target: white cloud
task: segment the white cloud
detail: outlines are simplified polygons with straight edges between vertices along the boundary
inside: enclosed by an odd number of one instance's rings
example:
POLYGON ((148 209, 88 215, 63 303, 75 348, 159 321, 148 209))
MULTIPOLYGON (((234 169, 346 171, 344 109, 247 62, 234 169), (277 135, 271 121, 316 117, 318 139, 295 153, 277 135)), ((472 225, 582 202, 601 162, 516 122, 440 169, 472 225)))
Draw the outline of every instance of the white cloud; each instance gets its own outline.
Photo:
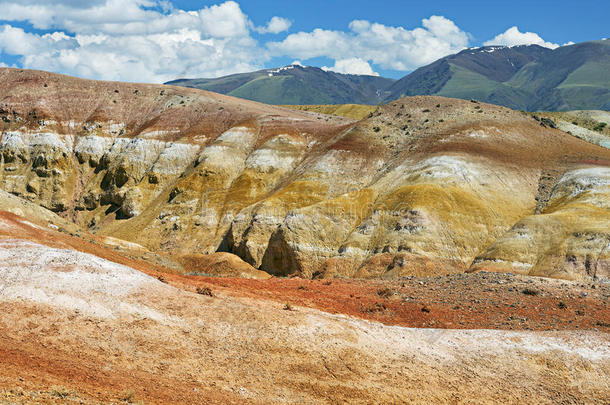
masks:
POLYGON ((384 68, 405 71, 430 63, 441 57, 460 51, 468 46, 468 35, 447 18, 440 16, 432 16, 422 21, 422 26, 411 30, 400 27, 388 26, 363 20, 354 20, 349 25, 349 31, 326 30, 318 28, 310 32, 301 32, 289 35, 282 41, 268 43, 272 55, 279 56, 287 55, 304 59, 316 57, 327 57, 337 61, 354 58, 369 61, 384 68))
MULTIPOLYGON (((22 67, 49 70, 84 77, 114 80, 161 82, 181 77, 210 77, 261 69, 269 54, 251 35, 251 23, 236 1, 229 1, 194 11, 185 11, 173 8, 169 2, 152 0, 97 0, 85 2, 78 0, 22 0, 18 3, 0 0, 0 7, 3 11, 2 20, 28 21, 37 29, 56 30, 52 34, 40 35, 9 25, 0 26, 0 51, 20 57, 22 67)), ((271 19, 268 29, 275 30, 281 29, 281 21, 271 19)))
POLYGON ((203 25, 203 31, 213 37, 227 37, 244 36, 248 35, 248 20, 246 16, 241 10, 238 4, 233 1, 228 1, 219 5, 214 5, 208 8, 199 11, 199 16, 203 25))
MULTIPOLYGON (((83 77, 114 80, 161 82, 181 77, 211 77, 261 69, 273 57, 288 57, 296 59, 295 64, 317 57, 328 57, 334 65, 325 69, 343 73, 378 75, 373 68, 408 71, 469 47, 469 36, 452 21, 442 16, 433 16, 422 20, 421 26, 409 29, 399 26, 390 26, 365 20, 353 20, 345 30, 328 30, 320 28, 288 35, 279 40, 262 45, 254 38, 254 34, 279 34, 291 28, 291 21, 274 15, 264 26, 256 26, 242 10, 238 2, 229 0, 193 11, 178 10, 167 0, 0 0, 1 20, 27 22, 37 29, 52 33, 42 34, 8 24, 0 25, 0 52, 19 57, 18 65, 27 68, 49 70, 83 77)), ((559 45, 544 41, 538 34, 520 31, 513 27, 484 44, 520 45, 534 43, 552 48, 559 45)))
POLYGON ((60 32, 49 34, 39 35, 27 33, 22 29, 13 27, 9 25, 0 26, 0 49, 9 54, 18 55, 26 55, 44 52, 48 49, 52 48, 58 51, 64 49, 70 48, 76 44, 75 40, 60 32))
POLYGON ((270 33, 271 34, 277 34, 284 31, 288 30, 292 24, 291 21, 281 17, 275 16, 270 20, 265 27, 255 27, 254 29, 258 32, 262 34, 270 33))
POLYGON ((349 58, 335 61, 335 65, 332 67, 323 66, 321 70, 332 71, 339 73, 349 74, 364 75, 379 76, 379 73, 374 72, 372 68, 368 62, 359 58, 349 58))
POLYGON ((492 39, 484 43, 485 46, 494 45, 514 46, 521 45, 530 45, 534 44, 552 49, 559 47, 559 45, 554 43, 544 41, 538 34, 531 32, 520 32, 517 26, 513 26, 505 31, 504 33, 499 34, 492 39))

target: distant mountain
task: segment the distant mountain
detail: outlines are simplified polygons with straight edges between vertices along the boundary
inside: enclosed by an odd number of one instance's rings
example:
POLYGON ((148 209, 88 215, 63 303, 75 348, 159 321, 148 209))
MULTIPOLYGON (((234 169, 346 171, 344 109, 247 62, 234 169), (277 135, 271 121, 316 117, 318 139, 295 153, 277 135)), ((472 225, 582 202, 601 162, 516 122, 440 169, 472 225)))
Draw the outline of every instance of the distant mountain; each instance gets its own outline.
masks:
POLYGON ((348 103, 367 104, 377 104, 386 99, 387 95, 384 91, 396 80, 375 76, 342 74, 313 67, 304 67, 297 64, 274 69, 267 69, 249 73, 238 74, 212 79, 180 79, 165 83, 193 88, 203 89, 269 104, 301 105, 306 104, 344 104, 348 103))
POLYGON ((214 79, 182 79, 166 83, 207 90, 271 104, 299 105, 322 104, 376 104, 393 100, 406 96, 425 95, 435 95, 465 99, 473 99, 526 111, 610 110, 610 40, 601 40, 559 47, 553 50, 536 45, 528 45, 511 47, 493 46, 466 49, 456 54, 445 57, 418 69, 397 81, 377 76, 346 75, 316 68, 293 65, 280 68, 227 76, 214 79))
POLYGON ((514 108, 532 111, 539 110, 558 111, 584 109, 610 110, 610 40, 602 40, 560 47, 554 50, 535 45, 510 47, 492 46, 465 50, 457 54, 448 56, 424 67, 420 68, 391 85, 386 100, 393 100, 402 96, 423 95, 438 95, 466 99, 470 98, 514 108))

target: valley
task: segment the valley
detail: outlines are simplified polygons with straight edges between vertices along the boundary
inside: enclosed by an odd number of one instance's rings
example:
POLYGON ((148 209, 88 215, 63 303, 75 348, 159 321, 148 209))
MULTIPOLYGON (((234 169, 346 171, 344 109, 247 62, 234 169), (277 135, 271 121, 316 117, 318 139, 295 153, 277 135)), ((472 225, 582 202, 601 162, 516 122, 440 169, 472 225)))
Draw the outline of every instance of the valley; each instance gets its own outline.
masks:
POLYGON ((417 403, 446 402, 516 403, 609 402, 610 260, 610 151, 605 145, 606 128, 594 129, 606 117, 603 112, 527 113, 477 101, 433 96, 404 97, 373 108, 313 106, 278 107, 185 87, 86 80, 39 71, 0 67, 0 309, 0 403, 417 403))

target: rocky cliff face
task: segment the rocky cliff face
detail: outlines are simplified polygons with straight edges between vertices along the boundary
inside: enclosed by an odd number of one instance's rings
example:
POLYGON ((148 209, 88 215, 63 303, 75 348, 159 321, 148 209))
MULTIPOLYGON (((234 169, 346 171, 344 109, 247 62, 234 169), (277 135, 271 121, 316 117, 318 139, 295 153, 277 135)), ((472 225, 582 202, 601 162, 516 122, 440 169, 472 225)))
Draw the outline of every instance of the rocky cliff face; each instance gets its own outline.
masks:
POLYGON ((415 97, 394 101, 359 121, 283 109, 187 88, 88 81, 40 72, 0 68, 0 186, 4 190, 38 204, 97 233, 132 241, 151 249, 183 256, 221 251, 234 253, 255 267, 275 275, 297 274, 306 277, 396 277, 404 275, 490 270, 569 278, 608 277, 610 234, 610 151, 556 130, 545 128, 528 116, 502 107, 437 97, 415 97))

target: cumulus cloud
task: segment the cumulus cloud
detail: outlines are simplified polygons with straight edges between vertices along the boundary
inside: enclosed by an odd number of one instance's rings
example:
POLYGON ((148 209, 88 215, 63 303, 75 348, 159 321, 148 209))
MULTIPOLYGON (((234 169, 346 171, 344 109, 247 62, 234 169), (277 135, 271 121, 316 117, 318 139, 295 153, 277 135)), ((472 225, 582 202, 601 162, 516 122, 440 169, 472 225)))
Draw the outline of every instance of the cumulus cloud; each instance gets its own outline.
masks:
MULTIPOLYGON (((314 29, 310 31, 293 33, 263 45, 255 38, 256 34, 280 34, 291 28, 291 21, 275 15, 262 26, 256 26, 242 10, 238 2, 229 0, 192 11, 177 9, 167 0, 0 0, 1 20, 9 23, 0 26, 0 52, 17 57, 20 67, 48 70, 84 77, 112 80, 162 82, 181 77, 212 77, 261 69, 274 57, 287 57, 306 62, 309 58, 328 57, 333 65, 324 69, 343 73, 377 75, 374 68, 408 71, 469 47, 469 36, 452 21, 442 16, 432 16, 422 20, 421 26, 409 28, 386 25, 366 20, 354 20, 343 30, 314 29), (12 21, 26 22, 37 30, 18 28, 12 21)), ((517 27, 512 27, 484 44, 520 45, 533 43, 553 48, 559 45, 544 41, 537 33, 520 32, 517 27)))
MULTIPOLYGON (((26 21, 35 28, 53 32, 42 35, 9 25, 0 26, 0 51, 18 57, 22 67, 55 71, 85 77, 113 80, 160 82, 182 77, 211 77, 246 71, 261 69, 268 58, 268 52, 251 36, 253 24, 235 1, 227 1, 194 11, 177 10, 168 1, 148 0, 94 0, 85 2, 78 0, 21 0, 17 2, 0 0, 1 18, 6 21, 26 21)), ((268 33, 281 32, 291 23, 279 17, 273 17, 264 28, 268 33)))
POLYGON ((373 70, 368 62, 359 58, 349 58, 347 59, 337 60, 333 67, 322 67, 322 70, 333 71, 339 73, 349 74, 364 75, 379 76, 379 74, 373 70))
POLYGON ((554 43, 544 41, 537 33, 531 32, 520 32, 517 26, 513 26, 505 31, 504 33, 499 34, 492 39, 484 43, 485 46, 494 45, 514 46, 521 45, 530 45, 534 44, 552 49, 559 47, 559 45, 554 43))
POLYGON ((422 20, 422 26, 409 30, 402 27, 389 26, 364 20, 354 20, 349 25, 349 31, 326 30, 318 28, 310 32, 301 32, 289 35, 283 41, 269 42, 268 47, 272 55, 281 56, 290 56, 305 59, 316 57, 327 57, 337 61, 358 58, 364 61, 369 61, 384 68, 407 71, 431 62, 446 55, 460 51, 468 46, 468 35, 452 21, 442 16, 433 16, 422 20))
POLYGON ((254 29, 258 32, 262 34, 270 33, 271 34, 277 34, 284 31, 288 30, 292 24, 291 21, 281 17, 275 16, 263 27, 255 27, 254 29))

